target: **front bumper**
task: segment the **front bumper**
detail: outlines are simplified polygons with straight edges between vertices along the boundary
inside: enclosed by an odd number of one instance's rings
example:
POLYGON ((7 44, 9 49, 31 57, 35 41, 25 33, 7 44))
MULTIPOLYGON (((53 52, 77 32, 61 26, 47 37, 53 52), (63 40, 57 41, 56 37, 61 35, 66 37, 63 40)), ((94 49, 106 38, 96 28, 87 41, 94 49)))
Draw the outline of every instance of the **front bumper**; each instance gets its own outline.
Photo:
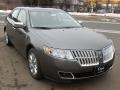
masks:
POLYGON ((99 66, 89 67, 92 69, 88 70, 90 69, 87 69, 82 72, 81 71, 75 72, 61 72, 63 71, 58 72, 59 77, 64 80, 73 80, 82 79, 94 77, 98 76, 103 74, 109 70, 112 69, 112 63, 111 65, 109 61, 109 65, 108 63, 102 66, 97 65, 99 66), (101 70, 98 69, 101 68, 101 70))
POLYGON ((109 70, 113 66, 113 62, 115 57, 113 59, 106 63, 100 63, 100 64, 95 66, 91 66, 81 67, 79 63, 76 61, 61 60, 59 59, 54 58, 45 54, 43 56, 42 54, 40 58, 41 62, 41 65, 42 71, 45 77, 46 77, 53 80, 58 81, 73 80, 77 80, 86 78, 93 77, 100 75, 109 70))

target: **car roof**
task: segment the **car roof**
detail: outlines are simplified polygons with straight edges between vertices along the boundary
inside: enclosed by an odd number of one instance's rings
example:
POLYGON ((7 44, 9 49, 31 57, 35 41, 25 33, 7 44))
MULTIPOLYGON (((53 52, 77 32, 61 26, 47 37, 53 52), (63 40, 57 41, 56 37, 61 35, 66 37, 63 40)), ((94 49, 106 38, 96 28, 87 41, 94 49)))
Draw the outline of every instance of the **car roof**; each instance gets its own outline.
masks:
POLYGON ((16 7, 17 10, 17 8, 20 9, 30 10, 37 11, 63 11, 60 9, 51 8, 47 8, 35 7, 16 7))

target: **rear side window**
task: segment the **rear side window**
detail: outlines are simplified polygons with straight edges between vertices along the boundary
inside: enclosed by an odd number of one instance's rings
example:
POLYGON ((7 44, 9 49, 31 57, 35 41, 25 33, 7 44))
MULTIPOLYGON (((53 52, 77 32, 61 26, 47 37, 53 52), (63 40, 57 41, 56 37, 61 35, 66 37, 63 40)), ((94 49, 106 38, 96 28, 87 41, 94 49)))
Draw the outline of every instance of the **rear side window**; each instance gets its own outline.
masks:
POLYGON ((24 22, 22 23, 26 24, 26 14, 25 10, 21 10, 19 14, 17 19, 19 20, 17 21, 24 22))
POLYGON ((13 11, 11 15, 13 17, 11 18, 17 19, 18 14, 20 10, 18 9, 17 9, 13 11))

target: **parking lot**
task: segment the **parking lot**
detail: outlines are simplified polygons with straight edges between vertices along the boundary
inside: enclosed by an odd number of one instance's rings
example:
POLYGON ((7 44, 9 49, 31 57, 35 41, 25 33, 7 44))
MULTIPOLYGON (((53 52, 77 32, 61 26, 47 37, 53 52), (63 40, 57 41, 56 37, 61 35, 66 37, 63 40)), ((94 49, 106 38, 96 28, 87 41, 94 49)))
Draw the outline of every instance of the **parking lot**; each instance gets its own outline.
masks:
MULTIPOLYGON (((120 90, 120 59, 119 61, 120 55, 120 33, 110 33, 112 32, 102 33, 104 34, 109 38, 113 40, 114 42, 115 47, 116 51, 116 58, 114 64, 113 69, 111 70, 103 76, 98 77, 89 79, 82 80, 75 82, 66 84, 62 84, 58 83, 48 80, 44 79, 40 81, 37 81, 32 78, 29 73, 27 66, 27 61, 18 53, 14 47, 10 47, 6 46, 4 42, 3 27, 3 23, 0 23, 0 90, 120 90)), ((116 28, 116 25, 112 24, 112 30, 118 30, 119 26, 119 24, 116 28)), ((93 24, 89 24, 89 28, 90 26, 92 29, 93 24)), ((87 24, 86 25, 87 27, 87 24)))

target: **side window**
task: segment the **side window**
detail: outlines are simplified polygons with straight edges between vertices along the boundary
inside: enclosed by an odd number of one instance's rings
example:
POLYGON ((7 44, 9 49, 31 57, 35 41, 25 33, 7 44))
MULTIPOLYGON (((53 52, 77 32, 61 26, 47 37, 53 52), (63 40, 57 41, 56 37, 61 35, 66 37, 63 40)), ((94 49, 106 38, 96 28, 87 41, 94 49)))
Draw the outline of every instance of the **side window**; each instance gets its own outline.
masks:
POLYGON ((13 11, 11 15, 13 19, 16 19, 18 15, 19 11, 19 9, 17 9, 13 11))
POLYGON ((25 25, 26 23, 26 14, 25 10, 21 10, 18 16, 18 21, 23 22, 25 25))

